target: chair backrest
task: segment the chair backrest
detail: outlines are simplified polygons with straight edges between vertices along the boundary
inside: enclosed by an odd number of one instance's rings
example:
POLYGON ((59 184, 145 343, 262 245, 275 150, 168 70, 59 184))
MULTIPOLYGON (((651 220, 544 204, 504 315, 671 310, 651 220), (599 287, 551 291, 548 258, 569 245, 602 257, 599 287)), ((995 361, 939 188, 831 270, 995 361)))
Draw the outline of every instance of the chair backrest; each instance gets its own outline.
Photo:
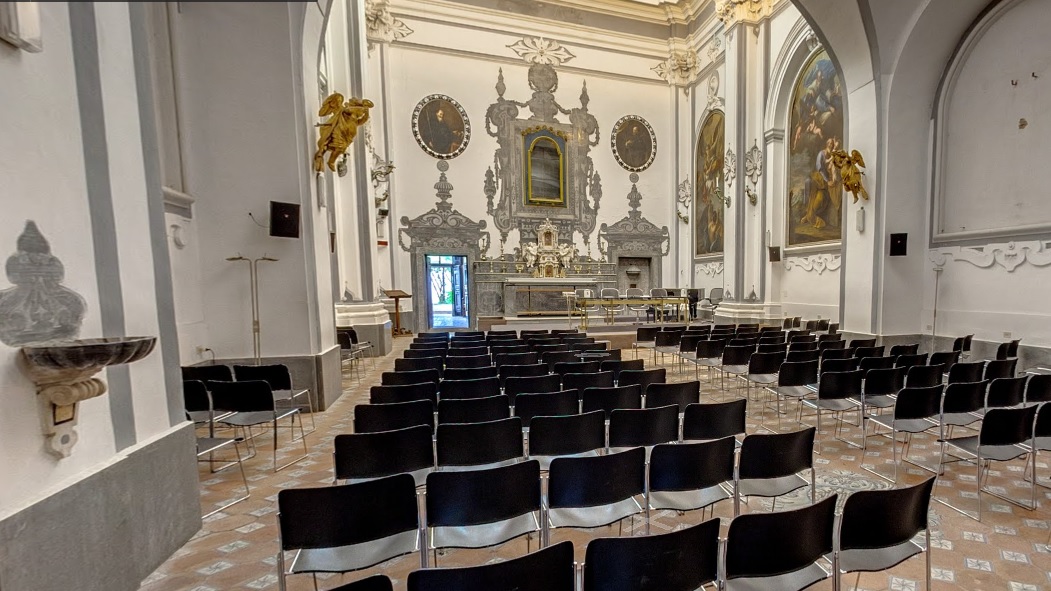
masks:
POLYGON ((434 369, 422 369, 424 370, 384 372, 381 375, 381 385, 398 385, 415 384, 428 382, 432 382, 437 384, 440 380, 440 373, 434 369))
POLYGON ((723 351, 722 362, 722 366, 732 366, 747 365, 751 356, 755 351, 755 345, 734 345, 731 343, 725 347, 723 351))
POLYGON ((719 519, 711 519, 703 523, 668 533, 639 537, 600 538, 588 542, 585 555, 583 591, 632 591, 646 589, 666 591, 687 591, 700 588, 718 578, 719 519))
POLYGON ((553 373, 561 375, 572 373, 578 374, 585 373, 597 373, 600 368, 600 361, 562 361, 556 362, 553 366, 553 373))
POLYGON ((948 384, 945 388, 942 404, 943 411, 947 413, 973 413, 980 410, 984 407, 986 390, 989 382, 979 381, 977 382, 960 382, 948 384))
POLYGON ((711 304, 715 305, 721 302, 724 296, 724 288, 712 288, 709 292, 708 298, 711 304))
POLYGON ((487 367, 492 365, 492 360, 490 355, 486 354, 478 354, 480 355, 462 356, 450 356, 446 358, 446 369, 487 367))
POLYGON ((1026 379, 1025 377, 1011 377, 1009 378, 998 378, 990 380, 987 391, 985 404, 986 408, 999 407, 1009 407, 1022 404, 1024 400, 1024 394, 1026 379))
POLYGON ((862 358, 879 357, 883 357, 885 352, 885 346, 859 346, 854 351, 854 357, 862 358))
POLYGON ((442 351, 445 355, 448 350, 448 342, 431 340, 426 340, 424 341, 414 342, 409 344, 409 349, 414 350, 427 350, 442 351))
POLYGON ((513 365, 504 365, 499 367, 498 374, 506 386, 506 380, 515 377, 532 377, 549 375, 549 368, 546 364, 538 363, 533 364, 513 365))
POLYGON ((431 429, 423 424, 413 427, 388 431, 336 435, 334 441, 334 473, 337 480, 372 479, 434 467, 433 442, 431 429))
POLYGON ((752 513, 736 517, 730 523, 725 544, 724 578, 728 580, 745 577, 763 577, 795 572, 815 562, 833 550, 833 533, 837 495, 833 494, 826 499, 796 510, 770 513, 752 513))
POLYGON ((823 362, 826 360, 836 360, 849 359, 853 357, 853 350, 842 348, 827 348, 820 351, 820 358, 823 362))
POLYGON ((498 367, 502 367, 506 365, 531 365, 538 364, 540 360, 538 354, 534 352, 522 352, 518 353, 499 353, 494 355, 494 364, 498 367))
POLYGON ((569 350, 567 345, 559 345, 564 349, 557 351, 548 351, 541 353, 541 363, 548 365, 549 371, 554 372, 554 368, 557 363, 570 363, 579 362, 579 359, 574 352, 569 350))
POLYGON ((435 357, 443 359, 447 356, 447 349, 441 348, 428 348, 418 349, 410 348, 403 351, 403 358, 408 359, 413 359, 435 357))
POLYGON ((786 356, 786 352, 782 351, 776 351, 772 352, 757 352, 752 354, 749 359, 748 366, 748 375, 766 375, 778 373, 780 367, 786 356))
POLYGON ((738 473, 740 479, 757 479, 776 478, 790 475, 813 467, 813 447, 816 430, 813 426, 799 431, 773 434, 757 433, 746 436, 741 446, 738 473))
POLYGON ((903 354, 897 357, 895 361, 895 366, 898 367, 910 368, 916 366, 923 366, 927 365, 928 354, 924 353, 919 353, 915 354, 903 354))
POLYGON ((826 351, 848 350, 847 346, 847 342, 841 339, 829 339, 829 340, 818 341, 818 349, 824 353, 826 351))
POLYGON ((849 348, 870 347, 876 346, 876 341, 875 337, 870 339, 852 339, 849 343, 849 348))
POLYGON ((509 396, 512 404, 517 404, 517 396, 522 394, 545 393, 556 392, 561 389, 561 381, 559 376, 555 374, 543 374, 545 375, 527 376, 516 376, 508 377, 505 382, 504 393, 509 396))
POLYGON ((528 353, 533 352, 529 345, 525 341, 517 340, 513 341, 509 339, 505 340, 500 339, 498 340, 490 341, 490 354, 494 357, 494 364, 498 355, 505 354, 509 354, 528 353))
POLYGON ((1031 442, 1038 405, 1016 408, 991 408, 985 414, 979 434, 979 446, 1000 445, 1011 445, 1031 442))
POLYGON ((640 359, 635 359, 631 360, 604 360, 600 362, 600 372, 612 371, 614 374, 614 380, 617 380, 621 371, 626 370, 640 370, 644 369, 644 360, 640 359))
POLYGON ((579 373, 568 373, 562 376, 562 389, 567 390, 574 390, 581 394, 586 388, 606 388, 614 386, 614 374, 611 372, 579 373))
POLYGON ((382 404, 359 404, 354 409, 354 432, 359 433, 368 433, 401 429, 419 425, 424 425, 433 430, 435 406, 427 399, 407 402, 382 404))
POLYGON ((666 376, 667 368, 656 368, 658 369, 640 370, 622 370, 617 379, 618 386, 639 385, 643 390, 653 383, 664 383, 667 381, 666 376))
POLYGON ((905 377, 905 370, 902 368, 883 368, 879 369, 862 370, 865 376, 864 391, 866 396, 897 394, 904 387, 905 377))
POLYGON ((529 456, 556 456, 577 454, 604 448, 606 444, 605 433, 605 415, 600 410, 581 414, 558 416, 534 416, 530 423, 529 444, 529 456))
POLYGON ((996 358, 998 360, 1002 360, 1014 357, 1017 357, 1017 351, 1020 340, 1013 340, 1006 343, 1002 343, 997 347, 996 358))
POLYGON ((826 334, 828 333, 818 335, 818 343, 833 342, 843 342, 843 347, 847 346, 846 345, 846 341, 842 341, 842 334, 826 334))
POLYGON ((835 372, 851 371, 858 370, 860 366, 860 359, 852 357, 842 359, 833 359, 827 358, 822 360, 819 370, 820 374, 835 372))
POLYGON ((495 395, 490 397, 465 399, 441 399, 438 404, 438 423, 479 423, 499 420, 509 417, 510 413, 509 397, 505 395, 495 395))
POLYGON ((650 288, 650 297, 657 298, 662 298, 668 296, 667 290, 660 288, 650 288))
MULTIPOLYGON (((477 341, 483 345, 482 346, 454 346, 457 344, 452 342, 448 353, 448 357, 470 357, 488 355, 490 351, 483 341, 477 341)), ((474 345, 474 341, 470 343, 474 345)))
POLYGON ((861 369, 850 371, 838 371, 822 372, 820 376, 818 394, 818 399, 841 399, 853 397, 860 397, 862 393, 862 384, 865 374, 861 369))
POLYGON ((1039 450, 1047 450, 1046 444, 1042 445, 1040 440, 1046 438, 1051 437, 1051 404, 1041 404, 1037 406, 1038 410, 1034 426, 1034 434, 1038 439, 1037 445, 1039 450))
POLYGON ((695 380, 686 382, 670 383, 657 383, 649 384, 644 392, 646 408, 653 408, 670 405, 678 406, 678 412, 684 413, 689 404, 700 402, 700 382, 695 380))
POLYGON ((233 381, 233 375, 230 367, 226 365, 214 365, 183 366, 181 370, 183 381, 199 381, 203 382, 214 381, 233 381))
POLYGON ((649 446, 678 440, 678 407, 673 405, 643 409, 615 409, 610 414, 609 437, 609 447, 620 447, 649 446))
POLYGON ((526 337, 550 335, 550 329, 522 329, 519 334, 524 340, 526 337))
POLYGON ((960 356, 960 351, 936 351, 931 354, 929 360, 929 365, 942 367, 943 372, 948 371, 948 368, 952 365, 958 363, 960 356))
POLYGON ((577 392, 572 390, 564 390, 555 392, 519 394, 514 400, 514 415, 521 418, 525 427, 529 429, 532 418, 542 416, 565 416, 577 414, 579 407, 579 397, 577 392))
POLYGON ((569 541, 564 541, 514 559, 474 567, 421 569, 409 572, 407 591, 506 591, 512 589, 516 591, 575 591, 576 573, 573 544, 569 541))
POLYGON ((461 380, 444 380, 439 386, 439 400, 456 398, 456 399, 479 398, 494 396, 500 393, 500 387, 499 378, 495 377, 488 378, 461 380))
POLYGON ((819 351, 819 343, 811 341, 796 341, 794 342, 790 342, 789 347, 789 351, 819 351))
POLYGON ((211 399, 204 382, 197 380, 183 380, 184 409, 188 412, 207 412, 212 410, 212 406, 211 399))
POLYGON ((393 584, 391 580, 388 576, 382 574, 378 574, 360 580, 333 588, 332 591, 393 591, 393 584))
MULTIPOLYGON (((860 358, 859 369, 866 371, 878 369, 889 369, 895 367, 895 357, 868 357, 860 358)), ((901 368, 904 376, 905 369, 901 368)))
POLYGON ((499 420, 480 423, 456 423, 440 424, 437 428, 436 436, 437 466, 464 466, 481 465, 511 460, 523 456, 522 420, 516 416, 499 420))
POLYGON ((220 381, 211 381, 204 383, 211 395, 212 407, 215 411, 228 412, 242 412, 273 411, 275 408, 272 388, 267 382, 260 380, 232 382, 220 381))
MULTIPOLYGON (((277 499, 281 549, 286 550, 333 548, 369 542, 419 528, 415 481, 410 474, 398 474, 392 476, 352 484, 311 488, 288 488, 279 491, 277 499)), ((394 556, 376 557, 378 562, 394 556)))
POLYGON ((422 332, 417 335, 417 338, 426 339, 444 340, 448 340, 450 335, 450 331, 425 331, 427 332, 422 332))
POLYGON ((600 297, 605 298, 616 298, 620 297, 620 291, 616 288, 605 287, 600 290, 600 297))
POLYGON ((942 372, 943 366, 939 365, 915 365, 907 368, 906 379, 906 387, 923 387, 942 384, 942 372))
POLYGON ((436 357, 410 358, 394 359, 394 370, 398 372, 405 371, 412 371, 428 369, 434 369, 440 372, 444 370, 444 359, 441 357, 436 357))
POLYGON ((817 366, 816 362, 818 362, 820 353, 816 350, 798 350, 788 351, 786 358, 786 362, 792 362, 815 361, 815 372, 816 374, 817 366))
POLYGON ((539 462, 532 460, 495 468, 464 471, 436 471, 427 475, 426 517, 427 527, 462 527, 497 522, 533 512, 539 512, 541 505, 541 487, 539 462))
POLYGON ((442 377, 447 381, 474 380, 498 377, 499 368, 492 366, 482 366, 484 367, 464 368, 450 368, 445 370, 442 377))
POLYGON ((928 511, 935 479, 931 477, 920 483, 909 487, 886 490, 871 490, 855 492, 848 496, 843 506, 839 532, 839 550, 885 548, 906 542, 928 528, 928 511))
POLYGON ((746 412, 747 402, 744 398, 727 402, 700 404, 690 404, 684 414, 682 439, 687 440, 709 440, 744 434, 746 430, 746 412))
POLYGON ((817 384, 818 380, 818 361, 814 359, 807 361, 787 361, 781 365, 778 374, 778 387, 790 387, 812 385, 817 384))
POLYGON ((421 400, 429 401, 436 409, 437 403, 437 384, 430 382, 418 384, 392 385, 375 385, 370 388, 370 404, 383 404, 407 402, 421 400))
POLYGON ((920 419, 937 418, 940 411, 943 392, 943 386, 939 384, 925 387, 909 387, 901 389, 898 393, 894 408, 894 419, 920 419))
POLYGON ((682 353, 692 353, 696 351, 697 343, 703 340, 707 340, 708 335, 704 334, 698 334, 684 333, 679 340, 679 351, 682 353))
POLYGON ((731 481, 734 477, 736 443, 733 437, 724 438, 707 441, 673 444, 661 444, 654 447, 650 456, 649 479, 649 487, 651 491, 678 491, 699 490, 731 481))
POLYGON ((645 448, 637 447, 622 452, 588 457, 559 457, 552 460, 549 472, 548 497, 548 506, 553 509, 568 507, 590 507, 615 503, 645 493, 645 448))
POLYGON ((782 357, 787 353, 788 345, 787 343, 763 343, 761 338, 756 351, 758 353, 771 353, 780 352, 782 357))
POLYGON ((696 350, 696 355, 697 359, 721 359, 727 340, 723 339, 713 339, 709 340, 703 340, 698 342, 696 350))
POLYGON ((679 345, 683 333, 676 331, 661 331, 656 335, 655 342, 655 347, 675 347, 679 345))
POLYGON ((976 382, 981 380, 984 367, 984 362, 975 362, 971 363, 955 363, 948 367, 948 383, 965 382, 976 382))
POLYGON ((919 344, 901 344, 897 345, 893 345, 890 350, 889 355, 891 357, 898 357, 904 355, 915 355, 918 351, 919 344))
POLYGON ((1018 359, 1015 357, 1002 360, 991 360, 985 365, 984 379, 991 380, 998 378, 1010 378, 1015 377, 1018 359))
POLYGON ((1035 375, 1031 376, 1027 384, 1025 395, 1025 401, 1028 403, 1051 401, 1051 374, 1035 375))
POLYGON ((642 409, 641 388, 638 384, 628 386, 587 388, 581 393, 582 411, 586 413, 597 410, 605 411, 607 418, 614 409, 642 409))

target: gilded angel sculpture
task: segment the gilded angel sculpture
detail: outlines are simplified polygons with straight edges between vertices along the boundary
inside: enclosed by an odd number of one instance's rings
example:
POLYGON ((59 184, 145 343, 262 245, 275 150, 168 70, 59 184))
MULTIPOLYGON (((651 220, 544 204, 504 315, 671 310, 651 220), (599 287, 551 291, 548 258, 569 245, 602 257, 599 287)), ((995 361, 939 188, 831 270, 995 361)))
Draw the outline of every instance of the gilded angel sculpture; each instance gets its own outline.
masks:
POLYGON ((844 189, 852 193, 854 197, 853 202, 857 203, 859 196, 865 200, 869 200, 869 196, 862 183, 863 172, 859 170, 859 166, 864 169, 866 166, 861 154, 857 150, 853 150, 849 155, 843 150, 832 151, 832 157, 833 165, 839 169, 843 184, 844 189))
POLYGON ((349 147, 357 133, 358 127, 368 121, 370 108, 374 106, 373 102, 367 99, 352 98, 344 102, 343 94, 333 93, 325 99, 319 111, 319 117, 329 116, 328 120, 318 125, 320 129, 316 152, 314 156, 314 170, 320 173, 324 167, 325 152, 329 152, 328 163, 330 170, 336 170, 336 163, 349 147))

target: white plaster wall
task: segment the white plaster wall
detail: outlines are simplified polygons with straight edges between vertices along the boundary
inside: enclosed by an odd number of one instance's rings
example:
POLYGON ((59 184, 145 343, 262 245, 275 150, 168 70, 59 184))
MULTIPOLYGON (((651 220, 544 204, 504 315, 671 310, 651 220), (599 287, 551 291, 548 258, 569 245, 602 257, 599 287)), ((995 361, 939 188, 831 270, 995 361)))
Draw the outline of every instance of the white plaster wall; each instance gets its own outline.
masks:
POLYGON ((820 319, 829 318, 836 322, 839 316, 839 293, 841 269, 826 268, 821 271, 819 267, 809 271, 795 263, 806 264, 801 260, 807 257, 789 256, 783 258, 782 263, 773 263, 774 272, 780 275, 780 296, 783 316, 799 316, 805 319, 820 319), (786 263, 791 260, 792 264, 790 268, 786 263))
POLYGON ((197 234, 197 221, 174 213, 165 213, 165 223, 173 284, 173 296, 177 329, 179 337, 179 356, 181 365, 191 365, 212 357, 208 352, 199 353, 197 347, 207 347, 209 342, 207 326, 204 319, 202 285, 200 277, 200 240, 197 234), (175 237, 177 233, 184 246, 175 245, 175 237))

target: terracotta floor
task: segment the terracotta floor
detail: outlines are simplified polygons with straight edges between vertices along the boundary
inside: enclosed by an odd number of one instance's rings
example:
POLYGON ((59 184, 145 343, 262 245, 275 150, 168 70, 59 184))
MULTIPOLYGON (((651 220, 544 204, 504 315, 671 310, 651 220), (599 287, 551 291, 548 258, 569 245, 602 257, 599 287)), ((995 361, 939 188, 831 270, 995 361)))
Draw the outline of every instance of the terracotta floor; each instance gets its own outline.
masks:
MULTIPOLYGON (((309 458, 277 473, 270 472, 269 433, 261 438, 262 453, 245 464, 251 488, 251 498, 205 520, 200 532, 142 583, 141 591, 276 589, 276 493, 283 488, 331 485, 331 445, 335 434, 350 432, 354 406, 367 401, 369 385, 378 383, 380 372, 393 369, 393 360, 408 345, 408 339, 397 339, 393 354, 377 360, 374 368, 366 361, 363 379, 344 373, 345 395, 327 411, 316 416, 318 430, 307 436, 310 450, 309 458)), ((983 493, 983 521, 979 523, 937 503, 932 502, 934 589, 1037 591, 1051 589, 1051 549, 1048 545, 1051 522, 1051 490, 1038 488, 1039 510, 1027 511, 983 493)), ((822 454, 816 457, 819 496, 870 488, 884 488, 890 485, 862 470, 860 463, 877 466, 889 475, 891 467, 889 440, 873 437, 866 455, 832 438, 829 420, 817 442, 822 454)), ((923 558, 913 558, 887 572, 862 574, 859 589, 923 589, 923 558)), ((940 480, 934 494, 971 508, 975 507, 973 466, 952 464, 940 480)), ((235 469, 211 475, 203 463, 200 473, 202 514, 237 494, 240 478, 235 469)), ((518 539, 492 550, 452 550, 439 556, 440 566, 474 565, 514 557, 526 552, 527 539, 518 539)), ((395 589, 404 589, 407 574, 419 565, 418 556, 406 556, 374 569, 351 574, 319 577, 319 589, 329 589, 380 571, 395 580, 395 589)), ((1026 498, 1028 488, 1022 479, 1023 463, 994 464, 988 484, 1011 495, 1026 498)), ((554 530, 551 541, 573 540, 580 561, 588 539, 617 534, 617 527, 594 530, 554 530)), ((666 511, 653 513, 652 532, 657 533, 703 520, 699 511, 684 515, 666 511)), ((912 455, 936 464, 938 447, 930 436, 917 436, 912 446, 912 455)), ((728 396, 706 384, 702 371, 702 401, 722 400, 728 396)), ((290 577, 289 590, 314 589, 309 575, 290 577)), ((733 504, 725 501, 716 506, 715 516, 722 518, 724 535, 733 504)), ((756 430, 760 418, 757 403, 749 403, 749 432, 756 430)), ((693 378, 692 370, 680 377, 669 356, 669 382, 693 378)), ((902 474, 904 480, 917 483, 926 473, 912 468, 902 474)), ((777 504, 779 509, 807 502, 802 491, 794 498, 777 504)), ((280 453, 288 461, 302 447, 287 444, 280 453)), ((1047 456, 1041 456, 1037 470, 1044 477, 1049 475, 1047 456)), ((769 501, 752 500, 753 509, 770 510, 769 501)), ((770 425, 777 423, 773 410, 764 415, 770 425)), ((831 590, 831 581, 824 581, 813 589, 831 590)), ((860 433, 847 429, 846 438, 854 440, 860 433)), ((795 428, 794 421, 784 421, 785 431, 795 428)), ((844 579, 848 586, 854 583, 853 574, 844 579)), ((631 527, 624 523, 624 536, 631 527)))

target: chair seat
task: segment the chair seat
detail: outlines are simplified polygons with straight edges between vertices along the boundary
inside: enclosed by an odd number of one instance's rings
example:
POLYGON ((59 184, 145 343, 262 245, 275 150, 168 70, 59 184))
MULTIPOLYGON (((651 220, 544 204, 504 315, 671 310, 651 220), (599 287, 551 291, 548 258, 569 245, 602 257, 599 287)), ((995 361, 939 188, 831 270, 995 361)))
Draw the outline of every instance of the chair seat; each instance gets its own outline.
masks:
POLYGON ((981 416, 975 413, 967 412, 962 412, 960 413, 945 413, 943 416, 943 421, 945 425, 964 426, 969 425, 981 420, 981 416))
POLYGON ((938 425, 929 419, 922 418, 914 419, 895 419, 889 416, 885 417, 877 415, 867 415, 867 419, 881 426, 898 432, 919 433, 938 425))
POLYGON ((479 470, 490 469, 512 465, 522 461, 522 456, 501 461, 474 465, 443 465, 438 467, 436 471, 449 472, 455 472, 479 470))
POLYGON ((814 394, 814 391, 807 386, 803 385, 804 386, 781 386, 777 388, 777 393, 784 396, 799 398, 805 398, 814 394))
POLYGON ((296 390, 273 390, 273 394, 275 401, 282 401, 289 400, 308 394, 308 389, 298 389, 296 390))
POLYGON ((722 500, 730 498, 731 494, 721 485, 715 485, 704 489, 680 491, 650 491, 650 509, 665 509, 685 511, 703 508, 722 500))
POLYGON ((722 371, 732 374, 739 375, 743 375, 747 374, 748 369, 748 365, 744 364, 745 365, 738 365, 722 366, 722 371))
POLYGON ((817 582, 829 577, 829 572, 817 564, 811 564, 799 570, 779 575, 766 577, 744 577, 727 580, 724 587, 724 591, 773 591, 803 589, 817 582))
MULTIPOLYGON (((409 473, 414 479, 416 487, 419 488, 426 485, 426 479, 428 474, 435 470, 431 467, 427 467, 409 473)), ((355 484, 389 476, 391 475, 379 475, 374 477, 364 478, 347 479, 345 484, 355 484)))
POLYGON ((1007 461, 1013 459, 1029 452, 1027 448, 1021 445, 1010 444, 1008 445, 990 445, 978 446, 979 435, 949 439, 945 441, 948 445, 953 446, 976 455, 980 454, 983 459, 990 459, 1000 461, 1007 461))
POLYGON ((755 383, 764 385, 776 383, 778 380, 778 375, 774 373, 772 374, 748 374, 746 377, 747 380, 755 383))
POLYGON ((895 406, 896 401, 896 397, 892 395, 887 394, 885 395, 880 395, 864 396, 864 402, 866 406, 876 408, 891 408, 895 406))
POLYGON ((684 360, 695 362, 697 361, 696 351, 690 351, 684 352, 680 351, 679 356, 684 360))
POLYGON ((275 421, 289 416, 298 413, 298 409, 293 408, 281 411, 263 411, 241 412, 235 413, 228 417, 223 418, 221 422, 229 425, 238 426, 251 426, 275 421))
POLYGON ((721 358, 717 357, 711 358, 697 358, 696 361, 699 365, 702 365, 710 367, 716 367, 720 366, 721 362, 721 358))
POLYGON ((633 345, 637 348, 655 348, 655 342, 651 341, 646 341, 648 342, 638 342, 633 345))
POLYGON ((529 533, 540 531, 539 521, 533 512, 497 522, 465 526, 443 526, 430 528, 430 548, 483 548, 499 544, 529 533))
POLYGON ((417 530, 411 530, 370 542, 332 548, 304 549, 299 551, 293 561, 289 573, 322 572, 340 573, 368 568, 394 557, 419 551, 419 535, 417 530))
POLYGON ((1051 436, 1045 436, 1041 437, 1035 437, 1035 446, 1037 450, 1046 451, 1051 451, 1051 436))
POLYGON ((898 564, 911 557, 923 552, 923 548, 911 540, 892 546, 880 548, 851 549, 839 552, 839 568, 841 572, 872 572, 886 570, 898 564))
POLYGON ((551 527, 572 527, 591 528, 604 526, 617 522, 624 518, 639 513, 644 509, 633 496, 612 504, 590 507, 576 507, 548 508, 548 517, 551 527))
POLYGON ((774 478, 756 479, 743 479, 738 482, 740 496, 752 496, 771 497, 780 496, 806 486, 810 485, 810 481, 797 474, 774 478))
POLYGON ((199 437, 201 438, 197 438, 197 453, 198 457, 213 452, 230 444, 234 444, 239 440, 232 438, 199 437))
POLYGON ((197 423, 206 424, 212 419, 210 411, 187 411, 187 415, 192 423, 197 423))
POLYGON ((550 465, 553 460, 557 458, 569 458, 592 457, 602 455, 602 449, 596 449, 574 454, 562 455, 530 455, 527 459, 532 460, 536 460, 539 462, 541 471, 545 472, 550 470, 550 465))
POLYGON ((858 402, 849 398, 838 398, 834 399, 805 399, 800 402, 810 408, 835 411, 840 411, 851 410, 857 408, 858 402))

